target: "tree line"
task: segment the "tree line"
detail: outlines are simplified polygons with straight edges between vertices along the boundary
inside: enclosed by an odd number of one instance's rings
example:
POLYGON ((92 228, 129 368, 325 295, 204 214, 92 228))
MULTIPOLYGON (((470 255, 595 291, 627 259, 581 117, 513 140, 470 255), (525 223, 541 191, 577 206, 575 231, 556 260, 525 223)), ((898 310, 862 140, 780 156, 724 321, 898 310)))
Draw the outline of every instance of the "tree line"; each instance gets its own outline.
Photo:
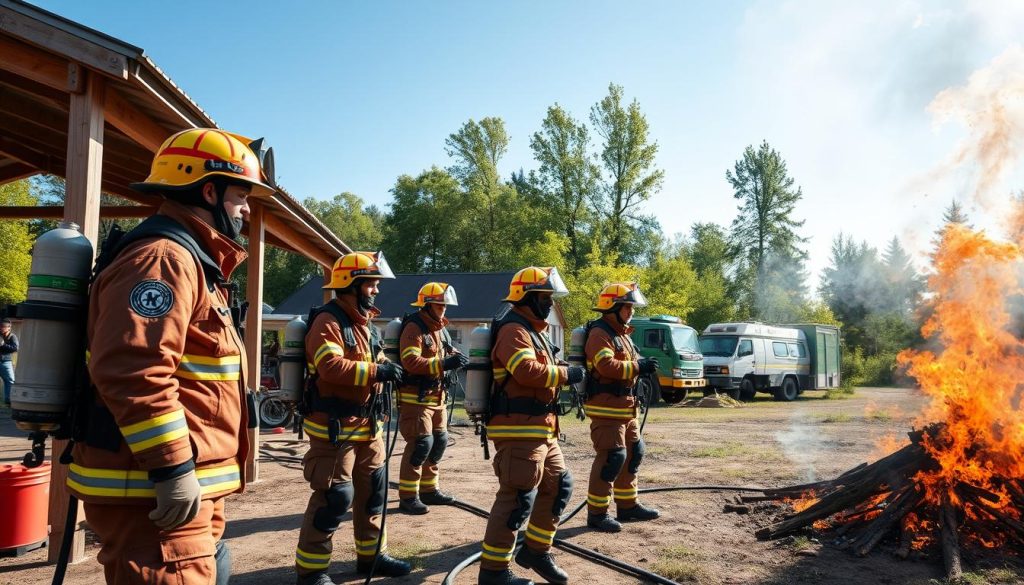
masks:
MULTIPOLYGON (((842 324, 847 369, 859 383, 887 383, 893 381, 895 352, 916 342, 923 281, 896 236, 882 253, 842 232, 834 238, 830 265, 821 276, 817 298, 808 287, 806 239, 797 213, 803 194, 780 152, 765 141, 747 146, 724 176, 738 205, 730 226, 697 221, 683 234, 664 236, 655 211, 645 203, 663 188, 664 171, 657 164, 658 147, 638 100, 627 100, 623 87, 612 83, 582 118, 556 103, 549 107, 537 130, 528 137, 535 165, 504 176, 498 171, 512 141, 500 116, 467 121, 443 140, 448 160, 396 178, 386 206, 367 205, 358 195, 344 191, 328 200, 306 199, 304 205, 353 249, 383 250, 396 273, 506 271, 529 265, 557 265, 573 293, 561 304, 571 326, 591 318, 590 306, 603 283, 615 280, 637 280, 651 303, 643 313, 677 315, 699 331, 712 322, 747 320, 842 324)), ((0 304, 24 299, 27 247, 47 222, 0 222, 0 304)), ((309 279, 322 276, 322 269, 311 261, 270 246, 266 254, 264 300, 274 306, 309 279)), ((64 185, 57 179, 33 179, 0 187, 0 204, 61 203, 64 185)), ((945 221, 965 221, 962 210, 954 201, 945 221)))

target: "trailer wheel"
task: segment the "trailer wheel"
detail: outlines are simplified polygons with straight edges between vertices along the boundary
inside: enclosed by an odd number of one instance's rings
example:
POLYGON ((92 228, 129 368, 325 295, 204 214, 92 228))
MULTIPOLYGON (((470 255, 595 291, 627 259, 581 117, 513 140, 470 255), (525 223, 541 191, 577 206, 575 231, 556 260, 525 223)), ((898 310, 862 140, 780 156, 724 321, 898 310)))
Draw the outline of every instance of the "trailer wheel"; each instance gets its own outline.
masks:
POLYGON ((267 428, 280 427, 286 427, 292 418, 292 413, 291 409, 287 404, 275 397, 268 397, 261 401, 259 407, 259 415, 261 427, 267 428))
POLYGON ((791 377, 788 377, 783 380, 782 386, 776 390, 774 395, 776 400, 789 402, 795 400, 799 393, 799 387, 795 380, 791 377))
POLYGON ((753 382, 750 378, 746 378, 741 381, 739 392, 739 399, 746 402, 753 401, 756 394, 756 388, 753 382))

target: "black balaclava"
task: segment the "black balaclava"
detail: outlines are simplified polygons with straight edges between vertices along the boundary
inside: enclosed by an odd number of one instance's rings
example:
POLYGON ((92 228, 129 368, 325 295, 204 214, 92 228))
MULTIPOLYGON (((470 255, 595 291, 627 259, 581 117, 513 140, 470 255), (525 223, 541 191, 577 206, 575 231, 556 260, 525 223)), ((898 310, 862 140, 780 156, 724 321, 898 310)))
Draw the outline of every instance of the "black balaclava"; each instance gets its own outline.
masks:
POLYGON ((339 292, 344 293, 350 293, 356 296, 356 305, 361 314, 365 315, 372 309, 375 307, 375 299, 376 295, 366 295, 362 292, 359 280, 357 280, 339 292))
POLYGON ((535 316, 541 320, 546 320, 550 314, 553 306, 553 298, 549 296, 542 302, 541 295, 528 293, 525 299, 519 303, 528 307, 535 316))

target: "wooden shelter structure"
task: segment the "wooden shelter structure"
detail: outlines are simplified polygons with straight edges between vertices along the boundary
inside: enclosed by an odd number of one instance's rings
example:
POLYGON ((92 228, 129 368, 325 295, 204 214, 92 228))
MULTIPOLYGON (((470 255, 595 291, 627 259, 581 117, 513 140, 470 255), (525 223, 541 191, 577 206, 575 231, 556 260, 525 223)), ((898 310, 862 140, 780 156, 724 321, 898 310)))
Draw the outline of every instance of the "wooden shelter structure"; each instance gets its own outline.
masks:
MULTIPOLYGON (((146 217, 155 213, 161 197, 133 191, 128 185, 146 178, 154 153, 168 136, 179 130, 194 127, 216 127, 216 123, 139 48, 19 0, 0 0, 0 184, 43 173, 61 176, 67 181, 64 206, 0 206, 0 219, 61 218, 75 222, 96 249, 100 218, 146 217), (101 206, 101 192, 130 200, 124 205, 101 206)), ((264 245, 270 244, 315 260, 329 273, 335 258, 351 250, 287 192, 280 190, 270 198, 250 202, 251 214, 247 227, 249 263, 246 297, 251 307, 262 307, 264 245)), ((51 478, 50 507, 51 542, 60 542, 68 499, 64 484, 67 469, 55 464, 51 478)), ((251 377, 258 381, 260 372, 262 315, 260 310, 248 311, 245 342, 251 377)), ((258 432, 256 428, 245 473, 249 482, 258 478, 258 432)), ((77 530, 72 560, 84 558, 84 540, 81 529, 77 530)), ((59 454, 64 446, 56 440, 51 453, 59 454)), ((50 547, 50 561, 56 560, 57 546, 50 547)))

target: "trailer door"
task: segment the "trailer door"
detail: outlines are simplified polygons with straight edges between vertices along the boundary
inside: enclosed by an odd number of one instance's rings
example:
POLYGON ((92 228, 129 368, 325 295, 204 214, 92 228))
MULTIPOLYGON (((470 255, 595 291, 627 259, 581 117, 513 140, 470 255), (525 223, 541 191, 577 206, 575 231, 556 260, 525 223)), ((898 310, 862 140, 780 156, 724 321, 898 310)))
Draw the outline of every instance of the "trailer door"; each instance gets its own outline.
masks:
POLYGON ((816 372, 815 381, 815 389, 827 388, 827 357, 826 334, 819 330, 816 335, 816 359, 815 368, 816 372))

